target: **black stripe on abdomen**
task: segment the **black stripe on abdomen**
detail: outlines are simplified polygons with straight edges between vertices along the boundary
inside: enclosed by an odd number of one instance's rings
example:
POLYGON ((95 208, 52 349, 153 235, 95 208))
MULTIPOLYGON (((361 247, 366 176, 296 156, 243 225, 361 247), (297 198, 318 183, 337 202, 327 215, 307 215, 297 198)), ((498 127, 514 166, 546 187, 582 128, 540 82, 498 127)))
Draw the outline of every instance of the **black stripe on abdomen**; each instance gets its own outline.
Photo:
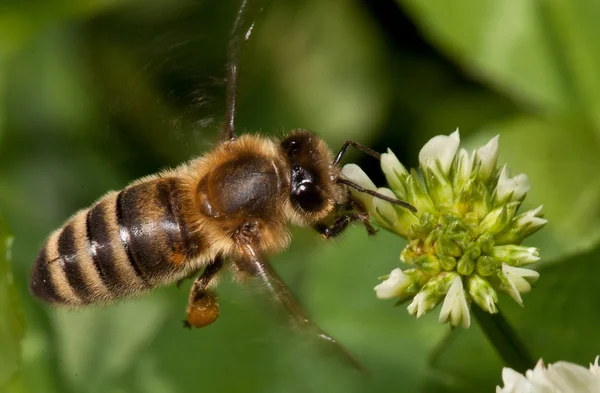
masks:
POLYGON ((164 214, 164 206, 159 205, 154 197, 156 182, 145 182, 128 188, 120 192, 117 198, 117 215, 120 237, 129 259, 136 272, 148 283, 154 286, 161 283, 162 279, 174 271, 174 267, 169 260, 168 250, 162 240, 166 234, 162 224, 155 216, 164 214))
POLYGON ((66 304, 68 303, 57 291, 52 279, 48 266, 46 246, 45 245, 39 254, 32 270, 30 286, 30 290, 33 295, 47 302, 55 304, 66 304))
POLYGON ((188 258, 192 258, 198 255, 201 250, 205 247, 201 238, 197 235, 192 234, 189 229, 188 225, 183 214, 184 207, 183 197, 181 196, 180 187, 176 178, 167 178, 157 183, 157 200, 160 205, 164 207, 164 214, 162 220, 162 226, 166 233, 170 248, 172 253, 179 253, 184 255, 188 258))
POLYGON ((88 281, 82 272, 81 263, 78 259, 73 226, 73 221, 64 227, 58 239, 58 252, 59 262, 66 276, 68 283, 79 298, 83 304, 87 304, 92 300, 93 292, 88 286, 88 281))
POLYGON ((115 295, 123 290, 128 288, 131 283, 124 282, 121 277, 121 273, 117 270, 116 259, 113 253, 111 243, 111 235, 109 228, 107 217, 107 211, 103 203, 100 202, 90 209, 86 217, 87 239, 88 237, 89 251, 92 259, 102 281, 111 293, 115 295))

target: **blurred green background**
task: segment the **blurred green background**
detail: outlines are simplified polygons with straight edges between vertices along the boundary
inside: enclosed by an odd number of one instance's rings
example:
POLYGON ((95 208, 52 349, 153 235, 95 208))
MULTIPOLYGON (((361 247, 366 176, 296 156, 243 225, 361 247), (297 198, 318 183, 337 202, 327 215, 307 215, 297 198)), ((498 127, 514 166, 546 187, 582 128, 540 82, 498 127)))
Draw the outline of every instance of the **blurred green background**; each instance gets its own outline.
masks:
MULTIPOLYGON (((361 228, 349 230, 343 239, 328 244, 307 230, 294 230, 295 240, 288 252, 272 258, 275 266, 318 324, 342 343, 369 372, 357 374, 335 354, 316 345, 314 340, 289 328, 285 315, 258 293, 224 279, 219 287, 221 317, 213 326, 191 332, 181 328, 189 284, 156 290, 149 296, 108 307, 75 311, 55 310, 32 299, 28 291, 28 273, 46 236, 76 210, 89 205, 107 190, 123 188, 129 181, 205 152, 215 140, 224 112, 224 69, 227 38, 239 1, 171 0, 0 0, 0 349, 0 392, 40 393, 305 392, 484 392, 500 383, 503 363, 478 326, 452 331, 437 323, 437 310, 419 320, 375 297, 372 287, 397 264, 403 241, 385 232, 369 239, 361 228)), ((521 309, 505 296, 499 304, 535 358, 551 362, 563 359, 585 364, 600 352, 600 298, 597 281, 600 276, 600 81, 600 3, 593 0, 378 0, 271 1, 243 55, 238 129, 280 136, 294 127, 316 130, 336 149, 346 139, 354 139, 381 151, 390 146, 407 166, 415 166, 419 148, 434 134, 447 134, 460 127, 464 144, 471 147, 500 133, 500 163, 508 162, 514 173, 527 172, 533 185, 524 207, 544 206, 550 224, 527 242, 541 248, 540 279, 521 309)), ((383 178, 375 162, 356 154, 349 156, 381 184, 383 178)))

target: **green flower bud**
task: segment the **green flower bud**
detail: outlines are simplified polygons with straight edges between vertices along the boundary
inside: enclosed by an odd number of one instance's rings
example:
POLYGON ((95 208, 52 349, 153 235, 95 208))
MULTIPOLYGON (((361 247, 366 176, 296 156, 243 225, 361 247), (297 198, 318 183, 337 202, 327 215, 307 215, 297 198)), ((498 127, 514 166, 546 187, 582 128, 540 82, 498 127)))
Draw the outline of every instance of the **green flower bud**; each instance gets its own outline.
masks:
POLYGON ((538 249, 534 247, 527 247, 515 245, 502 245, 493 247, 490 253, 490 255, 512 266, 523 266, 540 261, 538 249))
POLYGON ((458 260, 457 267, 457 272, 462 275, 468 276, 472 273, 475 267, 475 262, 470 258, 466 255, 464 255, 458 260))
POLYGON ((495 242, 494 238, 491 234, 487 233, 484 233, 478 237, 476 241, 482 252, 483 253, 488 253, 491 251, 495 244, 495 242))
POLYGON ((484 310, 492 314, 497 313, 497 309, 496 304, 498 300, 497 293, 487 280, 475 274, 467 278, 467 289, 472 300, 484 310))
POLYGON ((484 184, 480 183, 474 183, 471 187, 471 191, 468 196, 470 204, 470 209, 473 215, 479 220, 480 220, 488 215, 492 208, 492 200, 489 192, 487 188, 484 184))
POLYGON ((485 277, 490 276, 496 273, 500 267, 500 263, 496 260, 489 256, 485 255, 477 258, 475 267, 477 274, 485 277))
POLYGON ((452 239, 445 235, 441 235, 438 239, 435 244, 435 250, 438 255, 441 254, 456 257, 460 257, 462 254, 462 250, 455 240, 452 239))
POLYGON ((413 263, 425 272, 431 275, 436 275, 441 272, 441 267, 438 259, 435 255, 427 254, 423 254, 415 259, 413 263))
POLYGON ((494 235, 502 231, 509 223, 512 219, 518 207, 519 202, 512 202, 497 208, 493 210, 481 221, 480 226, 480 230, 484 232, 489 234, 494 235))
POLYGON ((425 168, 423 171, 423 177, 430 196, 436 206, 451 206, 453 201, 453 191, 452 186, 439 168, 435 171, 429 168, 425 168))
POLYGON ((443 255, 438 255, 438 259, 441 266, 445 271, 452 271, 456 268, 457 262, 455 258, 449 256, 443 255))
POLYGON ((434 210, 433 202, 430 197, 425 190, 417 172, 412 169, 410 174, 406 180, 406 200, 411 202, 415 207, 419 213, 435 211, 434 210))

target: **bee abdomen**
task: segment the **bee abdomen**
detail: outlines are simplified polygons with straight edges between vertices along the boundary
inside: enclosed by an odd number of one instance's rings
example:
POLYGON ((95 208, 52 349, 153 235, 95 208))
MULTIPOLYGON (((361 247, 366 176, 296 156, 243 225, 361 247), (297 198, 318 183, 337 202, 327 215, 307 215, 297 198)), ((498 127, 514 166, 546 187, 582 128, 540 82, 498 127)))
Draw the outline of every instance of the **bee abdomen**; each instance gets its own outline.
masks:
POLYGON ((172 177, 153 179, 135 184, 119 192, 111 192, 89 209, 79 212, 61 229, 51 236, 39 256, 32 275, 31 290, 37 296, 51 303, 70 305, 74 306, 105 302, 118 298, 141 293, 158 285, 172 282, 187 274, 190 265, 184 263, 197 256, 206 248, 203 240, 199 235, 192 232, 183 215, 184 194, 177 179, 172 177))

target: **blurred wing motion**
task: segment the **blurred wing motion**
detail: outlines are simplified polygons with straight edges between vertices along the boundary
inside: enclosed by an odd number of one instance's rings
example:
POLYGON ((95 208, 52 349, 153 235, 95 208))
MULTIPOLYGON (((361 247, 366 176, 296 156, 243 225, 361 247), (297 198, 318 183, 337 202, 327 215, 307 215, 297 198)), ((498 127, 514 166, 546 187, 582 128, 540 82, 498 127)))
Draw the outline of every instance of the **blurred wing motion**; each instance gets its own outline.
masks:
POLYGON ((321 342, 340 353, 348 363, 358 370, 362 370, 362 366, 357 362, 347 350, 332 337, 325 332, 317 325, 310 320, 302 306, 288 288, 273 268, 265 256, 259 254, 253 246, 249 244, 242 244, 240 247, 244 258, 235 262, 240 270, 260 280, 270 295, 286 309, 295 327, 312 335, 316 335, 321 342))

